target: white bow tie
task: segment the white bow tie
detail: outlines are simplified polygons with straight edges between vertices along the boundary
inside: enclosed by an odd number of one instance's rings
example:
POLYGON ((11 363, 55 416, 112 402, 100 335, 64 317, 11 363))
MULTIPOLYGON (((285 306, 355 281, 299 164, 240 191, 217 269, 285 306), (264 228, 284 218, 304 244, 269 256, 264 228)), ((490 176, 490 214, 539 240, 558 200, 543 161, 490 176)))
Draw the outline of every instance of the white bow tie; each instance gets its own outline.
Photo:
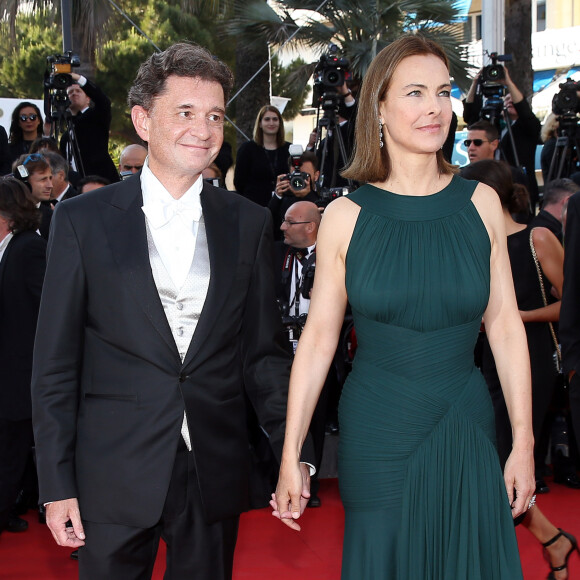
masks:
POLYGON ((171 201, 167 202, 159 199, 155 199, 145 204, 142 208, 151 226, 156 229, 160 228, 172 220, 174 216, 179 216, 185 225, 190 225, 192 221, 199 221, 202 214, 202 208, 198 197, 192 199, 171 201))

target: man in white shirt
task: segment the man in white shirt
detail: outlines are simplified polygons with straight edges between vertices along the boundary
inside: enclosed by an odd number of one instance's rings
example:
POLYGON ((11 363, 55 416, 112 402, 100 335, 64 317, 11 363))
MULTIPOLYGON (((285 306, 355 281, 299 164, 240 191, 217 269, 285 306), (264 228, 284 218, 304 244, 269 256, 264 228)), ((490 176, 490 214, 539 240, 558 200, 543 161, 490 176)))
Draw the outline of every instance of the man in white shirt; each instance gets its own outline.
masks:
MULTIPOLYGON (((214 160, 222 144, 225 104, 234 80, 227 66, 198 45, 180 43, 150 57, 140 68, 129 95, 133 123, 140 137, 148 143, 148 157, 139 179, 128 179, 56 206, 37 336, 32 393, 41 503, 47 503, 47 523, 59 545, 79 549, 80 580, 122 580, 150 578, 160 537, 166 540, 168 579, 230 580, 240 512, 248 508, 249 449, 245 401, 250 401, 276 455, 281 456, 290 361, 275 301, 271 254, 271 218, 269 212, 238 195, 204 183, 201 174, 214 160)), ((304 464, 301 505, 308 503, 309 468, 304 464)))

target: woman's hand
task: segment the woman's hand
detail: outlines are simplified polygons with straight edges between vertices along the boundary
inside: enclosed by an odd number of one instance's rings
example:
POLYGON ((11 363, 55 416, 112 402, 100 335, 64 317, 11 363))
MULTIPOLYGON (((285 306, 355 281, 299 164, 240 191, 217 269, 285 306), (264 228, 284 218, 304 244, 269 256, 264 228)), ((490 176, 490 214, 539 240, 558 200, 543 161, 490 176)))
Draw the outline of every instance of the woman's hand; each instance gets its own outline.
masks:
POLYGON ((294 530, 300 531, 301 527, 296 521, 303 513, 310 497, 310 471, 308 465, 302 463, 289 466, 282 465, 276 490, 272 495, 270 504, 273 509, 272 515, 280 520, 294 530))
POLYGON ((531 500, 535 490, 535 480, 532 448, 519 449, 515 445, 506 463, 504 471, 504 479, 514 519, 525 512, 529 509, 531 500))

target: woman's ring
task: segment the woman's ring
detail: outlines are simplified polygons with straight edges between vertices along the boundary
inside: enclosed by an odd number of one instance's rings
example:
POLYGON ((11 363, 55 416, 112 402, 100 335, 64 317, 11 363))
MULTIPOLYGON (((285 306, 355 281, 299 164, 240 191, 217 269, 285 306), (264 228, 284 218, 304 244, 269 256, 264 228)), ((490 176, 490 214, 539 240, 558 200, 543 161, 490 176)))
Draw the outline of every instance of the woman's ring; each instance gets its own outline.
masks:
POLYGON ((528 510, 532 508, 535 505, 536 501, 536 495, 533 495, 530 501, 528 506, 528 510))

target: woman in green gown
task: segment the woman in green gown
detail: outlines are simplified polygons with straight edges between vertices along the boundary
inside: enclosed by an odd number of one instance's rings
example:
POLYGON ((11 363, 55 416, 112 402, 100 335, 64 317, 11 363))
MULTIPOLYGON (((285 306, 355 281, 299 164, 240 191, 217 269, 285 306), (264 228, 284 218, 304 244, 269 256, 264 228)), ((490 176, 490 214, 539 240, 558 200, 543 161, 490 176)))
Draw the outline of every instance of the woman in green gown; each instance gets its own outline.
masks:
POLYGON ((515 300, 502 213, 496 193, 487 186, 459 178, 440 152, 451 122, 450 84, 447 58, 439 46, 418 36, 406 36, 389 45, 375 58, 362 84, 357 121, 355 154, 344 175, 367 185, 327 206, 317 241, 317 272, 308 319, 296 353, 290 383, 286 435, 279 482, 271 503, 276 517, 294 529, 309 494, 306 470, 299 465, 300 451, 313 410, 337 344, 347 299, 351 306, 359 345, 352 370, 344 387, 340 405, 339 485, 345 510, 342 580, 516 580, 522 577, 512 518, 528 510, 534 489, 529 362, 524 330, 515 300), (502 476, 495 447, 493 410, 484 379, 474 366, 472 352, 483 316, 494 354, 514 433, 513 449, 502 476))

